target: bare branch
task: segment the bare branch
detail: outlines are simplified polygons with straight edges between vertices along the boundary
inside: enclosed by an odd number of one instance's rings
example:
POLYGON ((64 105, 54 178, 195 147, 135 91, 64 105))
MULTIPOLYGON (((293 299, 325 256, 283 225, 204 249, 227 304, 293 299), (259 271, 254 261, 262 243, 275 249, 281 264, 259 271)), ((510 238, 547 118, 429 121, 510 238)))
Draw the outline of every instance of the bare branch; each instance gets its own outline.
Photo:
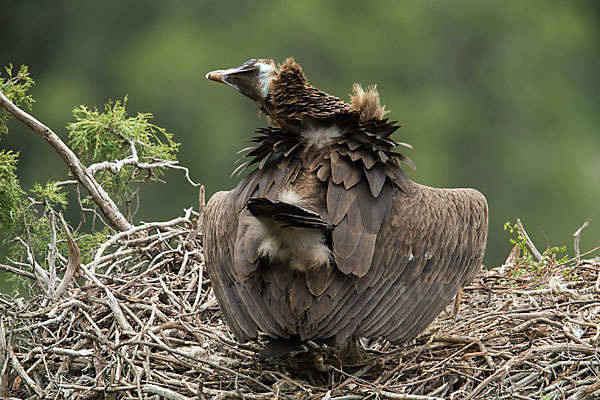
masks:
POLYGON ((159 395, 162 398, 173 400, 191 400, 191 398, 180 394, 176 392, 169 389, 160 387, 156 385, 144 385, 141 389, 143 393, 147 393, 159 395))
POLYGON ((15 354, 12 346, 9 346, 9 350, 11 359, 11 363, 14 369, 17 373, 26 383, 39 397, 44 398, 45 393, 42 389, 27 373, 22 366, 15 354))
POLYGON ((35 275, 33 273, 16 268, 8 265, 2 264, 0 264, 0 269, 4 270, 8 272, 23 276, 31 279, 35 279, 35 275))
POLYGON ((117 300, 109 288, 102 283, 95 275, 82 265, 81 264, 81 268, 85 274, 89 278, 98 286, 102 288, 106 294, 108 303, 110 308, 114 314, 115 318, 122 330, 130 332, 132 328, 125 318, 120 308, 119 304, 117 300))
POLYGON ((535 246, 534 244, 527 234, 519 218, 517 218, 517 226, 519 231, 522 235, 526 241, 527 245, 531 252, 538 261, 542 260, 542 256, 541 254, 535 246))
POLYGON ((93 273, 98 265, 102 254, 109 248, 121 240, 128 239, 135 236, 138 232, 147 231, 154 229, 167 228, 167 227, 183 223, 191 224, 190 218, 191 210, 186 210, 186 216, 177 218, 169 221, 164 222, 148 223, 134 227, 126 231, 118 233, 102 244, 96 253, 91 269, 93 273))
MULTIPOLYGON (((29 244, 25 242, 22 238, 18 237, 14 239, 19 241, 26 250, 27 260, 35 276, 36 282, 38 286, 42 290, 48 286, 49 282, 49 278, 46 270, 40 266, 35 259, 33 252, 29 244)), ((26 264, 18 263, 9 259, 13 264, 18 265, 28 265, 26 264)))
POLYGON ((49 215, 50 232, 51 234, 50 243, 48 244, 49 248, 47 258, 49 274, 49 281, 46 290, 47 297, 42 304, 42 307, 46 305, 50 298, 52 298, 52 294, 56 285, 57 276, 56 273, 56 260, 58 251, 56 243, 57 242, 56 233, 56 218, 54 212, 50 212, 49 215))
POLYGON ((580 228, 573 234, 574 238, 574 246, 575 258, 581 257, 580 256, 580 251, 579 246, 580 238, 581 234, 586 227, 590 224, 591 219, 588 218, 580 228))
POLYGON ((584 387, 580 389, 574 394, 567 399, 568 400, 578 400, 588 398, 587 396, 589 396, 600 391, 600 381, 596 381, 596 382, 584 387))
POLYGON ((71 235, 70 234, 68 226, 63 217, 60 213, 60 218, 67 240, 69 255, 66 272, 61 282, 56 290, 52 296, 53 299, 58 299, 71 282, 76 271, 79 267, 80 263, 80 252, 71 235))
POLYGON ((201 184, 193 182, 190 176, 188 168, 178 165, 178 160, 171 161, 149 157, 147 158, 154 162, 150 163, 140 161, 136 147, 136 145, 147 146, 147 145, 137 140, 127 138, 111 129, 108 131, 122 138, 130 145, 131 156, 127 157, 124 159, 113 162, 106 161, 93 164, 88 167, 89 172, 93 176, 98 172, 108 170, 113 174, 117 174, 126 166, 134 166, 138 169, 143 170, 152 170, 162 168, 166 168, 182 170, 185 172, 185 177, 190 184, 196 187, 201 184))
POLYGON ((204 218, 206 205, 205 196, 205 188, 202 184, 202 186, 200 186, 199 195, 199 210, 198 225, 201 229, 204 225, 204 218))
POLYGON ((6 335, 4 327, 4 323, 3 319, 0 319, 0 395, 4 396, 8 394, 9 381, 8 366, 10 360, 9 351, 6 335))

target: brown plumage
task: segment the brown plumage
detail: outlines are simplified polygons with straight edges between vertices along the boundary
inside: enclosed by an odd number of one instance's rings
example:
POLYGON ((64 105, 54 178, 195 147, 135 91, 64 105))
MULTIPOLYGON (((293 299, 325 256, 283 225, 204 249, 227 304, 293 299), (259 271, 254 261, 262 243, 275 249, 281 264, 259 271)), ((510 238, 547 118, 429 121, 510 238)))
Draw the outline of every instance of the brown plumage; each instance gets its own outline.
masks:
MULTIPOLYGON (((207 78, 228 84, 259 103, 262 111, 270 117, 272 126, 258 130, 243 167, 254 165, 255 169, 247 174, 233 191, 215 193, 206 207, 204 243, 208 271, 223 314, 237 339, 243 341, 256 338, 259 330, 275 340, 288 340, 294 345, 307 339, 340 344, 352 337, 383 337, 393 342, 409 341, 427 327, 451 300, 458 290, 472 279, 480 267, 487 237, 487 205, 484 197, 474 189, 435 189, 409 181, 400 166, 400 161, 414 168, 410 159, 394 150, 400 144, 390 137, 398 126, 383 117, 386 112, 374 88, 365 91, 355 84, 350 105, 309 85, 299 65, 290 59, 277 68, 271 60, 251 60, 237 68, 209 73, 207 78)), ((267 355, 278 354, 273 348, 267 355)))

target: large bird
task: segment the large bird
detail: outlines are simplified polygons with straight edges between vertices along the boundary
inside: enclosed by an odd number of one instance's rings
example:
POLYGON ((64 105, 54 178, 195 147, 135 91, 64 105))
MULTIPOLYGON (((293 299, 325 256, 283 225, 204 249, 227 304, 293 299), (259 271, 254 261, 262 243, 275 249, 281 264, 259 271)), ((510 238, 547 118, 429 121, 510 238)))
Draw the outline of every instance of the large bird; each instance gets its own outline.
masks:
POLYGON ((486 242, 488 219, 487 203, 483 195, 474 189, 437 189, 411 182, 401 168, 400 161, 414 168, 409 159, 394 149, 401 144, 390 137, 399 126, 384 118, 385 110, 374 87, 366 90, 355 84, 349 104, 310 85, 299 65, 292 58, 277 66, 269 59, 251 59, 239 67, 210 72, 206 78, 227 84, 258 103, 261 110, 270 119, 270 126, 258 130, 247 153, 248 160, 240 168, 253 167, 234 190, 216 193, 206 205, 204 243, 207 266, 215 294, 227 323, 238 341, 255 340, 260 330, 271 339, 260 358, 283 354, 307 340, 340 345, 357 337, 383 338, 398 344, 413 339, 428 326, 452 299, 460 288, 471 280, 480 268, 486 242))

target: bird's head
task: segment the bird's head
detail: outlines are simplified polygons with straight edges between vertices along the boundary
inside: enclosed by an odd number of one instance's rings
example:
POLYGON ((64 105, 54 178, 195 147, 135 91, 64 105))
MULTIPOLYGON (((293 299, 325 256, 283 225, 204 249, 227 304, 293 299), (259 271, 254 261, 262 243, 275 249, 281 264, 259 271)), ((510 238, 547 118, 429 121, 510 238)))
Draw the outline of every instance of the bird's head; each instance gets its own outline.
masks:
POLYGON ((214 81, 225 83, 234 88, 246 96, 258 102, 262 113, 265 113, 273 124, 282 126, 291 120, 299 121, 304 114, 318 118, 328 117, 338 112, 350 111, 350 105, 337 98, 318 89, 309 84, 300 66, 291 58, 287 58, 283 64, 276 66, 271 59, 251 59, 239 67, 222 70, 212 71, 205 76, 214 81))
POLYGON ((250 59, 242 65, 238 67, 222 70, 217 70, 210 72, 206 75, 207 78, 214 81, 224 83, 234 88, 244 95, 262 104, 269 94, 270 83, 273 78, 277 76, 277 71, 273 61, 270 59, 250 59))

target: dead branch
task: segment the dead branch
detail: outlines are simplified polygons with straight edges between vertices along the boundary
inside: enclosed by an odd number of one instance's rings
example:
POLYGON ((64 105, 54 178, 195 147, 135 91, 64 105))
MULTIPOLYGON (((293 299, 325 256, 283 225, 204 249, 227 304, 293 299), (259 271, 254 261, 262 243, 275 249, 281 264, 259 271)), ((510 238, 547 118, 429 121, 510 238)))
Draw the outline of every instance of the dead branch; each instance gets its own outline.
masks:
POLYGON ((580 389, 567 399, 568 400, 578 400, 586 398, 591 395, 597 393, 600 389, 600 380, 593 383, 592 383, 580 389))
POLYGON ((11 363, 14 369, 20 377, 24 380, 28 387, 34 391, 36 395, 43 398, 45 394, 41 387, 29 376, 22 366, 19 360, 11 346, 8 346, 8 352, 10 353, 11 363))
POLYGON ((538 249, 535 246, 533 242, 529 237, 524 228, 519 218, 517 218, 517 227, 519 231, 523 237, 526 241, 527 246, 538 262, 542 260, 542 256, 538 249))
POLYGON ((35 280, 35 276, 33 273, 26 271, 20 269, 9 265, 3 264, 0 263, 0 269, 11 273, 29 278, 35 280))
POLYGON ((574 240, 574 246, 575 258, 579 258, 580 256, 580 251, 579 246, 580 238, 581 234, 586 227, 590 224, 591 219, 588 218, 578 230, 573 234, 574 240))
POLYGON ((9 382, 8 365, 10 360, 9 353, 9 348, 7 344, 6 332, 5 332, 3 319, 0 319, 0 396, 7 397, 9 393, 9 382))
POLYGON ((65 274, 61 282, 56 290, 52 295, 52 297, 54 300, 58 299, 67 288, 71 282, 76 271, 79 267, 80 263, 80 253, 79 249, 76 245, 69 231, 69 229, 61 213, 60 215, 61 223, 66 236, 69 254, 68 261, 65 274))

